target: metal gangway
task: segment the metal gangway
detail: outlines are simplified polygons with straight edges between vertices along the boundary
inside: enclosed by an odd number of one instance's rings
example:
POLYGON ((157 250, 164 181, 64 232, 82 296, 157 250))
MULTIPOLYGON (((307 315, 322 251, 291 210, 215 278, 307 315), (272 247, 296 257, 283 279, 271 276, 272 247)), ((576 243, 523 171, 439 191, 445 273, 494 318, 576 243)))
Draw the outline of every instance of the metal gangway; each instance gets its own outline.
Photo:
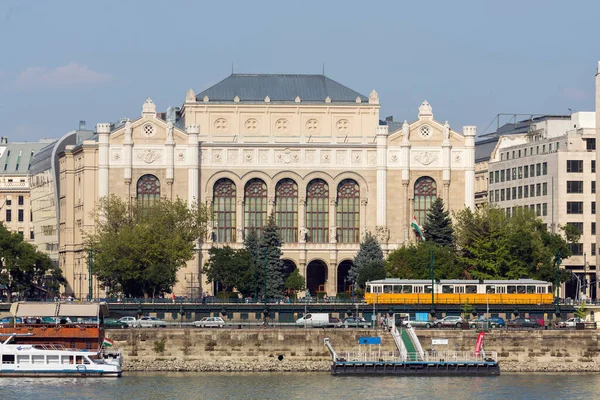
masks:
POLYGON ((394 339, 394 341, 402 359, 406 361, 409 357, 409 353, 408 348, 414 347, 414 351, 411 351, 411 358, 417 358, 415 361, 423 361, 425 358, 425 354, 413 327, 409 323, 399 331, 398 330, 395 323, 396 320, 395 315, 389 320, 390 332, 394 339), (407 337, 403 335, 403 331, 409 336, 407 337), (407 345, 406 341, 409 341, 410 346, 407 345))

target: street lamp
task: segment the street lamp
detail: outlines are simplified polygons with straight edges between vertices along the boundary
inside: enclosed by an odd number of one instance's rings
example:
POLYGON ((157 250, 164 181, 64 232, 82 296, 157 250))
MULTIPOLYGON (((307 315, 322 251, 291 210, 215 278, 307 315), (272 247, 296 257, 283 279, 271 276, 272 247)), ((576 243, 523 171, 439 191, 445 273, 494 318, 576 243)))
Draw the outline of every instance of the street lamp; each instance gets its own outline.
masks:
POLYGON ((83 281, 87 279, 86 274, 84 273, 75 273, 74 275, 75 281, 79 280, 79 296, 78 296, 80 300, 82 299, 82 295, 83 281))
POLYGON ((88 254, 88 301, 92 301, 93 296, 92 279, 93 259, 93 249, 89 247, 88 254))

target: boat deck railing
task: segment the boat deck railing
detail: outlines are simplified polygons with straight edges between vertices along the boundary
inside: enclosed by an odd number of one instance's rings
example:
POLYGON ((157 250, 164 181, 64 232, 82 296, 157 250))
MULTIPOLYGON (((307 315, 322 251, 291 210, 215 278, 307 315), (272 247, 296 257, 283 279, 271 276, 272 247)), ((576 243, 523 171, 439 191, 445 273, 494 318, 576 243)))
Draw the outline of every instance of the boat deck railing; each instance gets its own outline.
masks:
MULTIPOLYGON (((495 362, 497 359, 497 352, 486 352, 484 357, 483 353, 477 354, 471 351, 428 351, 424 353, 423 362, 443 362, 450 363, 455 362, 459 363, 470 362, 495 362)), ((383 352, 379 351, 358 351, 354 352, 337 353, 339 362, 341 357, 347 362, 406 362, 412 360, 420 360, 420 354, 408 352, 405 358, 397 351, 392 352, 388 351, 383 352)))

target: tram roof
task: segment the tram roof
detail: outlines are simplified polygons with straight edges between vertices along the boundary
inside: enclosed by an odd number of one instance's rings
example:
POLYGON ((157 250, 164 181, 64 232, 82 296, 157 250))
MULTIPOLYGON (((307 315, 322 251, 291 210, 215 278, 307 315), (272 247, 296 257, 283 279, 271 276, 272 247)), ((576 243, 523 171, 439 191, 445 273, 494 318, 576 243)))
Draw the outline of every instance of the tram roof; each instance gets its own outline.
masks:
MULTIPOLYGON (((425 284, 431 284, 431 280, 413 280, 393 278, 384 279, 367 282, 367 284, 418 284, 416 285, 425 284)), ((533 284, 537 285, 550 284, 549 282, 531 279, 519 279, 517 280, 483 280, 482 283, 485 284, 533 284)), ((479 284, 480 280, 468 280, 453 279, 449 280, 442 280, 436 281, 436 283, 443 284, 479 284)))

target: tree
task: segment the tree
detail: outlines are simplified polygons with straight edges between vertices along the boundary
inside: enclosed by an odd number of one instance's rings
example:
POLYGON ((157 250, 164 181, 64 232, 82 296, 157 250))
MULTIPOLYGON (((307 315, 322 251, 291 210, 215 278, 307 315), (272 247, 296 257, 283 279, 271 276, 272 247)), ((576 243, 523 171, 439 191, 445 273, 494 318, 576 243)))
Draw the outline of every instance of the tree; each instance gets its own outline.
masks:
POLYGON ((369 232, 367 232, 353 261, 353 264, 349 271, 349 277, 358 287, 363 288, 368 280, 385 279, 385 266, 383 254, 379 243, 376 237, 369 232))
POLYGON ((39 251, 32 245, 24 241, 23 236, 18 233, 10 231, 0 222, 0 283, 6 286, 7 292, 7 302, 11 301, 12 293, 17 293, 23 297, 37 297, 41 291, 51 296, 58 294, 59 286, 66 282, 60 269, 51 260, 48 255, 39 251))
POLYGON ((586 316, 586 310, 585 312, 586 306, 586 304, 584 300, 575 312, 575 316, 582 319, 583 320, 585 320, 586 316))
POLYGON ((431 207, 423 227, 424 232, 423 233, 426 241, 430 241, 438 245, 452 247, 454 246, 454 231, 449 212, 444 209, 444 204, 442 198, 436 198, 431 207))
MULTIPOLYGON (((279 298, 283 297, 284 282, 283 279, 283 270, 284 264, 281 258, 282 254, 281 248, 282 240, 279 230, 276 224, 274 213, 271 213, 268 218, 266 226, 264 227, 262 236, 260 239, 260 256, 262 256, 262 262, 257 265, 262 265, 266 278, 266 290, 263 286, 263 293, 266 293, 266 298, 279 298)), ((263 274, 263 281, 265 279, 263 274)))
POLYGON ((110 287, 113 292, 122 291, 126 296, 137 297, 152 297, 171 292, 173 286, 177 281, 177 271, 195 256, 195 241, 206 234, 209 212, 206 206, 194 204, 188 206, 187 202, 180 199, 173 201, 164 198, 143 206, 135 202, 127 202, 113 195, 107 198, 100 199, 95 216, 97 230, 86 233, 86 244, 94 250, 94 265, 93 272, 102 284, 110 287))
POLYGON ((386 261, 386 276, 391 278, 410 279, 430 279, 429 266, 431 262, 431 253, 433 250, 435 277, 437 279, 457 279, 461 277, 461 269, 457 262, 455 254, 452 247, 435 245, 433 242, 424 241, 419 242, 419 243, 401 247, 390 253, 386 261))
POLYGON ((264 283, 263 274, 262 261, 259 238, 255 229, 251 228, 245 236, 244 241, 244 246, 248 253, 249 253, 252 260, 251 270, 252 278, 252 288, 254 297, 258 297, 262 293, 264 293, 263 288, 264 283))
POLYGON ((296 293, 305 289, 305 281, 304 277, 300 274, 298 269, 296 268, 288 277, 285 282, 285 288, 295 294, 296 293))
POLYGON ((244 297, 250 296, 254 289, 253 280, 253 261, 249 252, 245 249, 234 249, 228 246, 221 247, 223 248, 211 247, 208 252, 209 257, 202 271, 206 276, 207 282, 218 282, 221 289, 226 292, 232 292, 237 289, 244 297))

